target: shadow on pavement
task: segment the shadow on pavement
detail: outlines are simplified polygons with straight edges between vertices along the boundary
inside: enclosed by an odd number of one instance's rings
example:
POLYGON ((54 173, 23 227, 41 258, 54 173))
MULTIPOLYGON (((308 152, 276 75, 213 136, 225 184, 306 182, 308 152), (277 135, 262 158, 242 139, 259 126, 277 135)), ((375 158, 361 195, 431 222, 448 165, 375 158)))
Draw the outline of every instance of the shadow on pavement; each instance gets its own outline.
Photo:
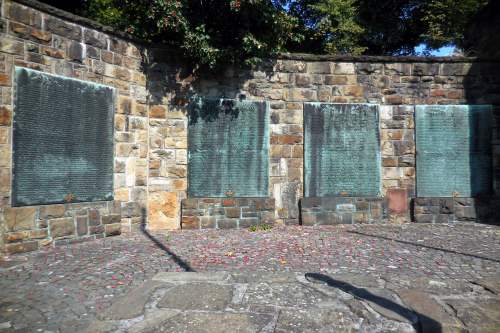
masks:
POLYGON ((195 270, 185 261, 178 256, 167 247, 150 233, 148 231, 146 228, 146 210, 143 208, 141 211, 142 219, 140 228, 142 233, 155 244, 155 246, 159 248, 168 254, 184 271, 191 272, 195 272, 195 270))
POLYGON ((417 332, 442 333, 442 325, 437 321, 422 314, 407 308, 386 298, 375 295, 366 289, 356 287, 346 282, 334 279, 326 275, 319 273, 306 273, 305 278, 311 282, 320 282, 325 284, 332 288, 336 288, 351 295, 360 300, 364 300, 370 302, 395 313, 402 317, 406 318, 410 323, 414 322, 414 315, 418 316, 418 322, 411 324, 417 332), (422 330, 421 323, 425 321, 425 330, 422 330))
POLYGON ((481 256, 477 255, 459 252, 453 250, 449 250, 441 248, 425 245, 413 242, 401 240, 389 237, 378 235, 376 235, 355 231, 350 230, 345 232, 376 238, 393 241, 404 244, 412 245, 425 248, 444 252, 453 254, 466 256, 484 260, 492 261, 495 262, 500 263, 500 260, 495 259, 481 256))

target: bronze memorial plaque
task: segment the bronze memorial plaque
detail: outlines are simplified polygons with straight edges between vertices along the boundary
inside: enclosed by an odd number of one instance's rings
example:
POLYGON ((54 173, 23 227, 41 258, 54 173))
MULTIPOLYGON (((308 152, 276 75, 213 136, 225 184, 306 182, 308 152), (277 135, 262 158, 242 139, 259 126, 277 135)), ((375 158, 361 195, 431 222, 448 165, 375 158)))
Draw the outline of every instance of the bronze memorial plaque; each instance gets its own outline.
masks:
POLYGON ((13 177, 12 206, 18 206, 106 200, 113 200, 113 157, 114 89, 104 85, 51 75, 29 69, 17 67, 15 73, 14 124, 13 141, 13 177))
POLYGON ((268 122, 268 102, 202 99, 191 105, 189 116, 188 139, 188 170, 189 174, 188 193, 189 197, 264 197, 268 195, 268 149, 269 145, 268 122))
POLYGON ((492 149, 491 145, 492 125, 492 113, 491 106, 483 105, 417 105, 416 110, 416 147, 417 153, 416 166, 417 194, 421 197, 468 197, 491 192, 492 188, 492 149))
POLYGON ((378 105, 360 104, 305 103, 304 108, 304 184, 306 197, 337 196, 379 196, 381 185, 379 122, 378 105))

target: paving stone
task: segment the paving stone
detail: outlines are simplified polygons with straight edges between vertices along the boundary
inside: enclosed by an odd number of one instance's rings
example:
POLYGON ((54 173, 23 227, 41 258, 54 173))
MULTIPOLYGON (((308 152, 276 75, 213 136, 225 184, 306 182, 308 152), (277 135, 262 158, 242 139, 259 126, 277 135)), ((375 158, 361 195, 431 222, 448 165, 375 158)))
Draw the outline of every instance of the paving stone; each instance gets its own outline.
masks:
POLYGON ((283 307, 299 307, 303 308, 325 303, 332 300, 329 296, 309 287, 299 283, 264 283, 260 282, 249 286, 244 295, 242 303, 246 305, 255 304, 273 305, 283 307))
POLYGON ((143 314, 144 308, 152 293, 157 289, 161 287, 168 287, 168 285, 158 281, 149 281, 151 282, 146 282, 116 302, 109 308, 104 313, 101 317, 101 319, 119 320, 124 319, 129 319, 137 317, 143 314))
POLYGON ((240 313, 212 313, 186 312, 172 318, 160 326, 151 330, 144 331, 144 333, 168 332, 189 333, 213 333, 211 332, 230 333, 238 332, 244 333, 259 332, 272 320, 271 316, 262 314, 240 313))
POLYGON ((168 309, 159 309, 159 310, 150 314, 145 316, 145 318, 136 324, 127 329, 127 333, 140 333, 144 332, 148 330, 154 329, 158 330, 160 326, 173 317, 182 312, 178 310, 168 309))
POLYGON ((447 312, 445 310, 440 304, 427 293, 415 289, 411 290, 399 290, 397 293, 406 305, 414 311, 418 316, 421 333, 428 333, 439 332, 444 333, 463 332, 464 328, 461 324, 459 320, 447 312))
POLYGON ((498 332, 500 325, 500 300, 498 299, 475 300, 469 299, 454 299, 452 300, 446 300, 446 302, 455 312, 459 320, 465 325, 468 332, 498 332))
POLYGON ((401 322, 405 322, 411 324, 416 324, 418 320, 417 316, 410 310, 391 292, 385 289, 368 288, 370 289, 360 289, 353 292, 354 295, 367 304, 375 311, 387 318, 401 322))
MULTIPOLYGON (((5 259, 23 263, 0 269, 0 308, 0 317, 11 325, 10 331, 22 331, 35 332, 39 329, 55 332, 73 332, 85 329, 100 314, 145 281, 149 281, 159 272, 175 273, 166 279, 167 284, 178 285, 204 275, 215 277, 221 274, 225 277, 212 282, 239 285, 228 303, 231 311, 261 313, 271 316, 284 309, 275 306, 280 304, 291 310, 340 308, 344 304, 359 318, 365 318, 360 330, 366 332, 404 332, 412 325, 388 319, 370 310, 350 294, 324 284, 311 283, 304 278, 305 272, 318 272, 348 283, 357 288, 372 288, 379 284, 390 290, 417 289, 430 294, 442 304, 454 299, 478 302, 471 311, 481 311, 484 315, 465 328, 472 331, 491 330, 496 306, 482 301, 498 299, 499 295, 481 290, 476 284, 483 280, 498 280, 500 269, 498 254, 500 250, 500 227, 468 223, 449 224, 355 225, 305 227, 301 226, 275 227, 269 232, 250 232, 246 230, 211 230, 151 232, 158 245, 140 232, 59 247, 43 247, 29 254, 12 255, 5 259), (267 286, 265 279, 278 285, 303 285, 288 292, 267 286), (189 268, 199 273, 196 278, 178 273, 189 268), (249 290, 256 303, 245 302, 244 290, 249 290), (263 283, 270 292, 269 296, 258 290, 257 283, 263 283), (29 309, 37 309, 32 318, 29 309), (272 294, 281 299, 274 302, 272 294), (300 294, 290 297, 297 289, 300 294)), ((119 331, 116 325, 133 325, 135 319, 105 322, 114 323, 108 331, 119 331)), ((89 219, 99 224, 101 218, 96 214, 89 219)), ((153 313, 146 302, 146 318, 153 313)), ((162 297, 159 290, 150 297, 162 297)), ((470 310, 458 309, 461 315, 470 310)))
POLYGON ((199 281, 208 282, 219 282, 226 281, 229 276, 227 272, 160 272, 153 277, 153 281, 170 282, 201 282, 199 281))
POLYGON ((209 283, 203 283, 197 282, 195 283, 189 283, 173 287, 172 289, 168 290, 164 297, 158 302, 158 307, 163 308, 168 308, 186 310, 224 310, 231 301, 232 297, 232 285, 221 285, 209 283))
POLYGON ((486 278, 475 281, 473 282, 478 284, 487 290, 497 295, 500 295, 500 280, 497 276, 496 278, 486 278))
POLYGON ((362 320, 351 313, 345 313, 341 312, 336 309, 322 309, 304 310, 302 309, 292 310, 287 309, 280 311, 275 331, 277 333, 300 332, 350 332, 359 330, 362 320))

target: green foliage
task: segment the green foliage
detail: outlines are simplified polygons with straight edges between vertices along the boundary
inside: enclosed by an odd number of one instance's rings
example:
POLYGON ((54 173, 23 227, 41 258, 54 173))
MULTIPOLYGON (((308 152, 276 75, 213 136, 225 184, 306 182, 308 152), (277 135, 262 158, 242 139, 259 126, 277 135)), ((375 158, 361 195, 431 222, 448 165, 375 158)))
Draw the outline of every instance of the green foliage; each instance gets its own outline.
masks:
POLYGON ((273 226, 269 224, 265 224, 265 223, 263 224, 253 225, 248 228, 248 230, 252 232, 263 231, 265 232, 270 231, 272 230, 273 226))
POLYGON ((429 48, 438 48, 445 45, 454 44, 460 47, 463 46, 464 36, 465 31, 477 12, 487 4, 489 0, 430 0, 425 2, 422 20, 425 30, 421 36, 423 41, 427 44, 429 48))
POLYGON ((300 42, 302 38, 295 30, 298 20, 284 11, 279 3, 266 0, 123 0, 89 0, 86 15, 105 24, 120 28, 139 38, 155 43, 162 43, 182 52, 183 56, 198 66, 214 68, 221 63, 236 63, 253 64, 260 58, 287 50, 285 46, 290 42, 300 42))
POLYGON ((361 37, 364 32, 364 28, 357 22, 358 18, 358 9, 356 5, 356 0, 321 0, 310 6, 313 11, 313 15, 317 15, 319 18, 315 27, 317 31, 322 37, 324 44, 324 49, 327 53, 334 54, 361 54, 367 49, 360 44, 361 37))
MULTIPOLYGON (((395 55, 409 55, 414 53, 414 47, 424 42, 431 50, 446 45, 457 45, 471 54, 481 52, 474 39, 480 38, 482 45, 488 45, 493 36, 479 36, 470 30, 487 32, 485 19, 491 19, 494 14, 482 12, 489 0, 75 0, 69 7, 68 2, 56 0, 44 0, 49 3, 88 17, 127 32, 148 42, 164 45, 180 52, 186 60, 199 67, 217 68, 229 63, 251 65, 258 63, 259 59, 269 57, 281 52, 296 52, 342 54, 395 55)), ((499 0, 490 0, 490 7, 499 0)))

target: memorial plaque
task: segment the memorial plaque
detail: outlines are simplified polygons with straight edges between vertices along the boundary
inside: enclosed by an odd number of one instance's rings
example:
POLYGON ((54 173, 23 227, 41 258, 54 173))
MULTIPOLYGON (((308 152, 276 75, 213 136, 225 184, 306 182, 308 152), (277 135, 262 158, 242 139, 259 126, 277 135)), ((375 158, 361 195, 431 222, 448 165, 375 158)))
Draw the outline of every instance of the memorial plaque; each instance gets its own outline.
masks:
POLYGON ((14 124, 13 141, 13 179, 12 206, 36 205, 56 203, 107 200, 113 200, 113 133, 114 89, 103 85, 48 74, 24 68, 15 68, 14 124))
POLYGON ((269 144, 268 123, 268 104, 264 102, 203 99, 191 105, 189 116, 188 140, 189 152, 189 175, 188 194, 192 197, 224 197, 228 196, 243 197, 263 197, 268 196, 268 148, 269 144))
POLYGON ((491 106, 473 105, 420 105, 416 107, 417 191, 419 197, 469 197, 490 192, 492 188, 492 152, 491 148, 492 120, 491 106))
POLYGON ((378 106, 365 104, 348 104, 306 103, 304 107, 304 153, 305 175, 305 197, 326 196, 378 196, 380 192, 380 150, 378 106))

